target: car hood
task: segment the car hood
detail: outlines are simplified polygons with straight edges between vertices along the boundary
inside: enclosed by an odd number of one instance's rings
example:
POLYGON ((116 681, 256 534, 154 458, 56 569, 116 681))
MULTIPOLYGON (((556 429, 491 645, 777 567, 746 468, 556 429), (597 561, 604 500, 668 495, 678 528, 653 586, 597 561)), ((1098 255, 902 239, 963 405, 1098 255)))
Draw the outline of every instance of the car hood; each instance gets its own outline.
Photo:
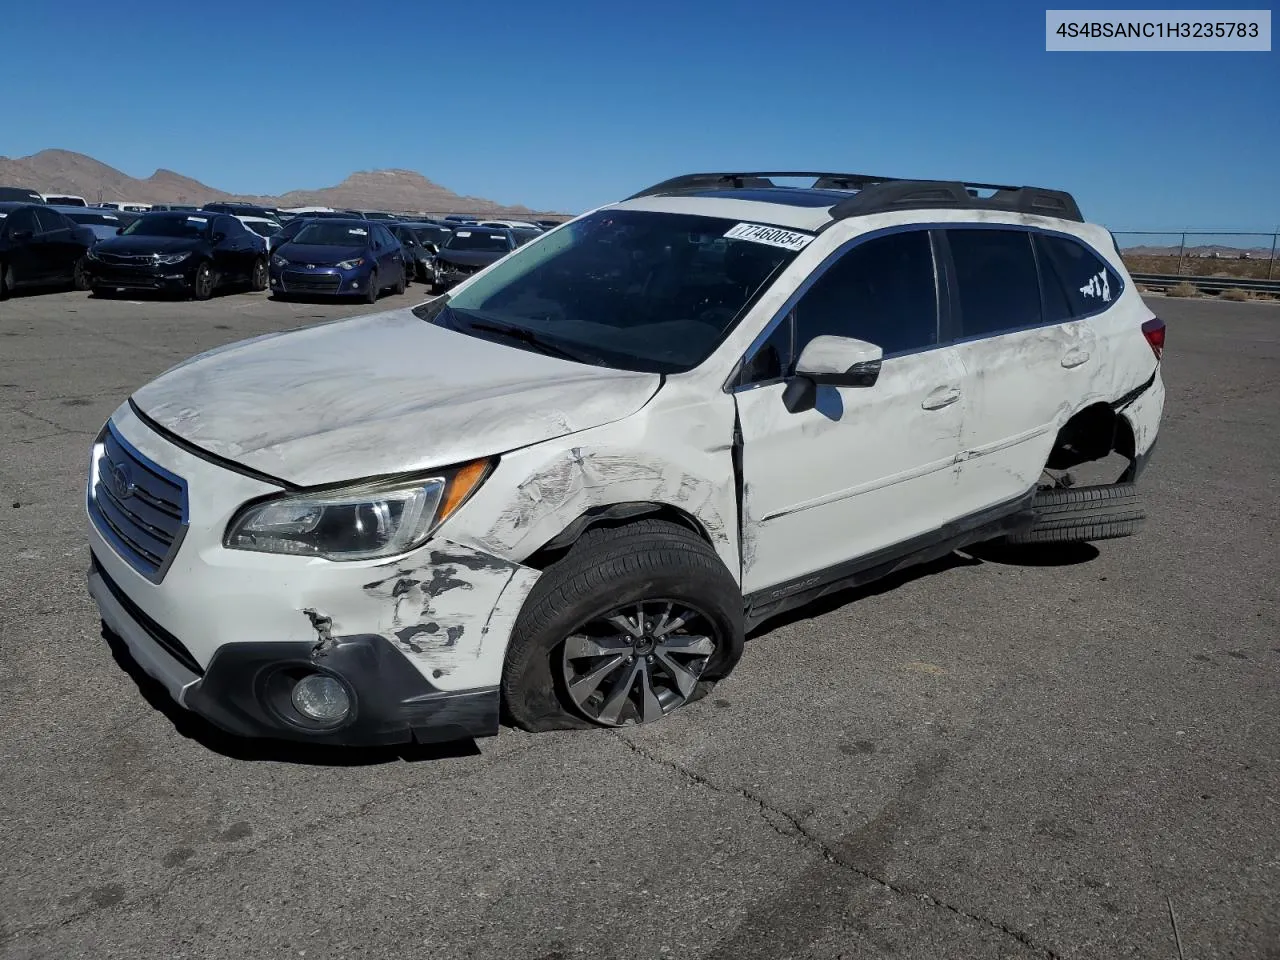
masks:
POLYGON ((121 255, 163 254, 193 251, 207 246, 206 242, 197 238, 133 236, 112 236, 111 238, 99 241, 94 247, 95 251, 121 255))
POLYGON ((505 250, 488 251, 484 250, 462 250, 442 249, 436 258, 443 262, 469 266, 486 266, 493 263, 511 251, 505 250))
POLYGON ((312 263, 319 265, 333 265, 343 261, 370 256, 368 249, 363 246, 346 247, 329 245, 301 244, 288 242, 277 247, 275 253, 293 262, 312 263))
POLYGON ((179 364, 133 394, 134 405, 163 428, 210 453, 293 484, 308 486, 433 468, 497 454, 625 418, 643 407, 660 386, 661 376, 584 365, 477 338, 428 323, 406 309, 343 320, 227 345, 179 364))

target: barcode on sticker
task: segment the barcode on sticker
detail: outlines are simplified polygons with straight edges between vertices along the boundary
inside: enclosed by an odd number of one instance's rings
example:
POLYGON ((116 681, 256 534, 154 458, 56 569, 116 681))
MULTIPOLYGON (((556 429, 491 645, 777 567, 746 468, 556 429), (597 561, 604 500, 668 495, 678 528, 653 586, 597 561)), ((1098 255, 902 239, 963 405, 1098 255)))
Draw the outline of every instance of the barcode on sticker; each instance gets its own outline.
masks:
POLYGON ((814 239, 813 235, 791 231, 780 228, 748 223, 739 223, 731 228, 724 234, 724 238, 743 240, 775 246, 794 251, 802 249, 814 239))

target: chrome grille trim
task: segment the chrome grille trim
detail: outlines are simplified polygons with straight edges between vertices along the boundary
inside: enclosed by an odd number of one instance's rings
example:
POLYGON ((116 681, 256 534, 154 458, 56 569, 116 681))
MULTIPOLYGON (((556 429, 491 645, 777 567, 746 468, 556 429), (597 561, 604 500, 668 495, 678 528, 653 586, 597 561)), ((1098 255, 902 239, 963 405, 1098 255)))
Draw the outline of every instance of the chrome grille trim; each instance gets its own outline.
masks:
POLYGON ((132 446, 108 423, 93 450, 90 477, 86 493, 88 512, 97 529, 123 559, 146 578, 157 584, 162 580, 185 535, 188 525, 188 494, 186 481, 150 460, 132 446))

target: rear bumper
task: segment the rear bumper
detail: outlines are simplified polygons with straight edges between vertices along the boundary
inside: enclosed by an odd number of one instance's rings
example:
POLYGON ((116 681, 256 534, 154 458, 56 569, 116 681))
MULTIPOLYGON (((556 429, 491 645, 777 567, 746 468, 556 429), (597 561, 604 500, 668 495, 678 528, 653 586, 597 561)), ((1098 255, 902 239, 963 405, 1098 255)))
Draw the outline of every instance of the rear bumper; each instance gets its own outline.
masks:
POLYGON ((140 668, 163 686, 175 702, 232 735, 350 746, 364 746, 435 742, 496 735, 499 727, 500 696, 497 686, 455 691, 438 690, 382 635, 335 637, 321 649, 311 642, 235 642, 219 647, 204 670, 190 660, 183 646, 132 604, 99 566, 95 557, 88 573, 88 588, 107 627, 121 639, 140 668), (335 727, 321 728, 299 715, 287 697, 290 679, 316 672, 338 677, 349 689, 354 708, 347 721, 335 727))

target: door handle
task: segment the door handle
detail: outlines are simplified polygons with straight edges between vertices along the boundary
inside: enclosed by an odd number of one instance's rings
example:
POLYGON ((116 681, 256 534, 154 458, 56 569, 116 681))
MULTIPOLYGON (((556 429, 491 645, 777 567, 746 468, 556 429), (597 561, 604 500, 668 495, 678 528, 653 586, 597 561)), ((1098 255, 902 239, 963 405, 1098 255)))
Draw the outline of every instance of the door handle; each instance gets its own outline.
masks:
POLYGON ((1087 362, 1090 358, 1090 354, 1086 351, 1077 349, 1070 351, 1064 355, 1061 361, 1061 365, 1065 368, 1073 368, 1081 365, 1087 362))
POLYGON ((957 402, 961 396, 960 387, 953 385, 944 385, 933 390, 922 402, 922 408, 926 410, 938 410, 957 402))

